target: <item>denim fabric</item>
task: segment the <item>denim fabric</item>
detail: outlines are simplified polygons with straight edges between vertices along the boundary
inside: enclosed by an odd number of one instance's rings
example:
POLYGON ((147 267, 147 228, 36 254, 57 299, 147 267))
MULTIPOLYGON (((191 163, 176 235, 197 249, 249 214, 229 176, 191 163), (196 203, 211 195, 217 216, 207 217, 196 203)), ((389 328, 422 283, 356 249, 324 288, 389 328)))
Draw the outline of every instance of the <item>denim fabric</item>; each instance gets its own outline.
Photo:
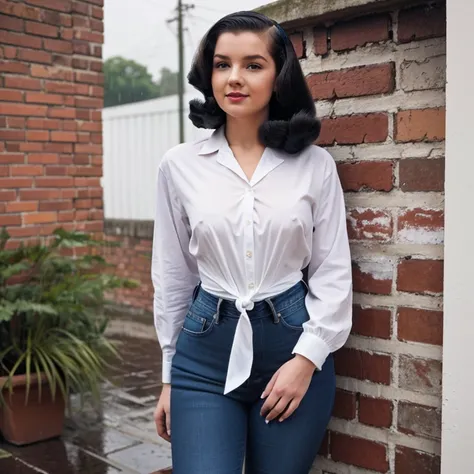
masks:
POLYGON ((291 417, 280 423, 277 419, 267 424, 259 412, 264 402, 260 397, 267 384, 278 369, 294 356, 292 351, 303 329, 302 324, 310 318, 305 306, 306 285, 301 282, 288 290, 268 300, 256 302, 254 309, 248 312, 253 328, 254 359, 250 378, 241 386, 227 395, 223 394, 229 356, 239 313, 233 301, 222 300, 197 287, 177 342, 171 373, 171 427, 173 474, 241 474, 245 462, 245 474, 308 474, 323 439, 333 406, 335 391, 334 357, 329 356, 321 370, 314 373, 310 386, 300 405, 291 417))

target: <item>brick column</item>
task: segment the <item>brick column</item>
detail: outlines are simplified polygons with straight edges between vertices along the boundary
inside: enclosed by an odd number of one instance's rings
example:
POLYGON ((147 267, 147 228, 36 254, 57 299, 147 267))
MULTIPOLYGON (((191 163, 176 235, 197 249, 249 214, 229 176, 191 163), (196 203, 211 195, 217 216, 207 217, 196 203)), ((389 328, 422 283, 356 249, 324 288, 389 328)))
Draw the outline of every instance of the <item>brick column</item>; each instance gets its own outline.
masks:
POLYGON ((101 111, 103 104, 102 46, 103 40, 103 0, 72 1, 68 0, 31 0, 16 2, 1 0, 0 6, 0 227, 5 226, 13 238, 12 245, 36 240, 38 236, 46 236, 59 226, 96 233, 103 231, 103 208, 100 178, 102 174, 102 136, 101 111))

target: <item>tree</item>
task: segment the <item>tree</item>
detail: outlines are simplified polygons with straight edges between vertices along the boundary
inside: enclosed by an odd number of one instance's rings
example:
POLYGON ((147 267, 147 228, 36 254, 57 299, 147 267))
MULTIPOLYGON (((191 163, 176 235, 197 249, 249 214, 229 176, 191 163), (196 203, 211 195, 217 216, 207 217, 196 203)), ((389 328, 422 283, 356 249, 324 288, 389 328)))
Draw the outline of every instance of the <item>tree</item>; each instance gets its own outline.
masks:
POLYGON ((145 100, 160 96, 160 86, 154 82, 152 77, 146 67, 132 60, 117 56, 106 60, 104 64, 104 107, 123 104, 145 100))
POLYGON ((173 72, 169 69, 165 67, 161 69, 161 75, 159 84, 160 96, 166 96, 178 94, 178 72, 173 72))

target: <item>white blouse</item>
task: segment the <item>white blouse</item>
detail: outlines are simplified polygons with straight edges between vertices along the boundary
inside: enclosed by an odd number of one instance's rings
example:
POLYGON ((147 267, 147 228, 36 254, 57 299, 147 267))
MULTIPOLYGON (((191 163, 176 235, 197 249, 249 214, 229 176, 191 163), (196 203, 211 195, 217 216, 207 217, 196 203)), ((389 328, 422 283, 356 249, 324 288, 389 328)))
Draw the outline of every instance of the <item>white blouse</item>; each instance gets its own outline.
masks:
POLYGON ((251 179, 247 178, 231 151, 222 126, 208 138, 197 142, 178 145, 165 154, 158 168, 156 206, 151 274, 154 287, 154 319, 159 342, 163 352, 162 383, 171 383, 171 365, 178 336, 191 301, 193 289, 201 280, 202 288, 218 297, 235 300, 235 304, 241 315, 236 330, 231 351, 224 393, 230 392, 246 381, 250 374, 253 360, 252 328, 246 311, 253 309, 253 303, 283 292, 302 280, 302 271, 309 263, 308 280, 309 291, 305 301, 310 318, 303 326, 303 331, 293 351, 308 358, 320 369, 329 354, 342 346, 348 338, 352 320, 352 291, 351 260, 346 225, 346 218, 343 194, 334 161, 327 151, 312 145, 296 155, 289 155, 282 151, 266 148, 251 179))

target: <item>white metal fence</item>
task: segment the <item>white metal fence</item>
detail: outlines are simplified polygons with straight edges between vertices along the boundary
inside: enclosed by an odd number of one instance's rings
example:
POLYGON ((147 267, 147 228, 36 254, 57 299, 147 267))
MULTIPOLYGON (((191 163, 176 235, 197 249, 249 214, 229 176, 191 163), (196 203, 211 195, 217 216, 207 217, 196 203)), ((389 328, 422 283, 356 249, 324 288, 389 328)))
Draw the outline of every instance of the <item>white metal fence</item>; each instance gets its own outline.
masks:
MULTIPOLYGON (((155 199, 155 182, 157 167, 164 153, 173 146, 179 143, 178 95, 103 109, 103 140, 104 154, 102 183, 104 190, 104 213, 106 219, 149 220, 154 219, 155 199)), ((209 131, 195 128, 187 117, 189 100, 199 96, 189 92, 185 97, 185 141, 192 141, 209 135, 209 131)))

